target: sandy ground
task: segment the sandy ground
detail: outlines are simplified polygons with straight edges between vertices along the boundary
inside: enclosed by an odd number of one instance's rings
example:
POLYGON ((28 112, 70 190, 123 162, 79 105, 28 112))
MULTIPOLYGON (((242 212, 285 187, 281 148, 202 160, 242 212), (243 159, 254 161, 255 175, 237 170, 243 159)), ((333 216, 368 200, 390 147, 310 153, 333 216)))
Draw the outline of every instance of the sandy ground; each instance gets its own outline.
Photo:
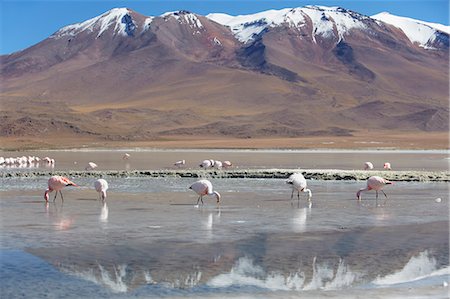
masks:
POLYGON ((173 136, 150 141, 115 141, 101 140, 85 137, 58 136, 50 139, 45 139, 34 137, 16 137, 10 138, 0 137, 0 150, 21 150, 30 149, 99 147, 108 148, 133 147, 150 148, 203 148, 207 149, 218 148, 228 149, 233 148, 264 149, 274 148, 289 149, 314 149, 318 148, 343 149, 449 149, 449 132, 390 132, 382 131, 376 132, 368 131, 356 133, 352 136, 319 136, 296 138, 277 138, 273 137, 261 138, 226 138, 211 136, 207 137, 197 136, 173 136))

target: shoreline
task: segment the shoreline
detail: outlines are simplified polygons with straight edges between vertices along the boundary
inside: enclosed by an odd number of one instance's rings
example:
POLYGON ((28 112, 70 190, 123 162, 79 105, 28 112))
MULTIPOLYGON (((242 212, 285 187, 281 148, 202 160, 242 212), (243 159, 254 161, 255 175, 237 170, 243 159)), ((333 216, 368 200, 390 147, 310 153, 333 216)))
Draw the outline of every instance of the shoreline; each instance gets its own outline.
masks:
POLYGON ((376 175, 392 181, 438 182, 450 182, 450 171, 379 171, 324 169, 244 169, 222 170, 203 170, 185 169, 179 170, 162 169, 158 170, 132 170, 88 171, 37 171, 23 172, 19 171, 9 172, 0 172, 0 178, 48 177, 55 175, 60 175, 70 177, 141 177, 161 178, 163 177, 186 178, 229 178, 276 179, 287 179, 291 173, 300 172, 304 175, 306 179, 321 180, 335 180, 354 181, 365 180, 372 176, 376 175))

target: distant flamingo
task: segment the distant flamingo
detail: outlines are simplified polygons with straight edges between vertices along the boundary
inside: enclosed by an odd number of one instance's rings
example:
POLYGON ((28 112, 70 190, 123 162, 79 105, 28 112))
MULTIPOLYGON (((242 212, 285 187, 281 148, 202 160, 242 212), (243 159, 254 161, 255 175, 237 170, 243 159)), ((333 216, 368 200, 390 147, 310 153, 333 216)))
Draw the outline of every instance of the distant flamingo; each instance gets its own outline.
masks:
POLYGON ((199 166, 202 168, 209 168, 214 166, 214 160, 203 160, 201 164, 199 166))
POLYGON ((385 162, 387 163, 384 163, 384 169, 389 170, 391 170, 391 164, 389 162, 385 162))
POLYGON ((224 168, 227 168, 232 166, 233 165, 230 161, 226 160, 227 161, 223 161, 223 163, 222 163, 224 168))
POLYGON ((222 170, 223 163, 221 161, 215 160, 214 163, 214 167, 220 170, 221 168, 222 170))
POLYGON ((218 205, 220 202, 221 195, 216 191, 213 191, 213 187, 211 182, 208 180, 203 179, 198 181, 197 181, 190 186, 189 189, 191 189, 199 195, 199 197, 197 201, 197 205, 198 205, 200 200, 203 203, 202 197, 205 195, 214 195, 216 198, 218 205))
POLYGON ((365 162, 364 165, 364 170, 372 170, 374 167, 372 163, 370 162, 365 162))
POLYGON ((128 160, 130 156, 131 155, 127 153, 126 152, 122 158, 125 160, 128 160))
POLYGON ((85 168, 85 170, 92 170, 98 167, 98 165, 96 163, 92 162, 88 162, 88 164, 85 168))
POLYGON ((104 179, 99 179, 95 181, 94 186, 96 190, 99 194, 99 198, 100 196, 102 200, 105 200, 106 198, 106 192, 108 189, 108 184, 106 180, 104 179))
POLYGON ((292 188, 291 200, 293 199, 294 191, 297 190, 298 194, 298 201, 300 198, 299 193, 301 192, 308 193, 308 201, 310 201, 312 196, 312 193, 310 189, 307 189, 307 184, 306 180, 302 174, 300 173, 294 173, 286 180, 286 184, 290 184, 292 188))
POLYGON ((64 187, 69 186, 77 186, 76 184, 71 181, 67 178, 62 176, 52 176, 48 181, 48 187, 45 192, 44 197, 47 203, 48 201, 49 195, 47 194, 53 191, 56 191, 56 193, 53 201, 55 201, 57 196, 59 190, 59 192, 63 201, 63 196, 61 191, 64 187))
POLYGON ((177 161, 173 164, 179 168, 185 165, 186 163, 186 161, 184 160, 181 160, 177 161))
POLYGON ((392 182, 391 182, 381 177, 377 176, 371 176, 367 181, 367 187, 359 190, 356 195, 358 200, 361 200, 361 192, 369 191, 371 190, 375 190, 376 192, 376 199, 378 199, 378 191, 380 191, 385 195, 386 199, 388 197, 382 189, 385 185, 392 184, 394 183, 392 182))

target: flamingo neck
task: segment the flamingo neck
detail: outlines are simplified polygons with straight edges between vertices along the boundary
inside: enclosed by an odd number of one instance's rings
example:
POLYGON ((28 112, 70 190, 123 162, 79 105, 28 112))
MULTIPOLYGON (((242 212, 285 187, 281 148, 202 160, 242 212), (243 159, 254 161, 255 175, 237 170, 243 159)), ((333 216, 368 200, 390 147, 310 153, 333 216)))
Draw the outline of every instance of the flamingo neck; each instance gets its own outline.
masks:
POLYGON ((48 193, 51 192, 51 189, 46 189, 45 193, 44 194, 44 198, 47 203, 49 198, 49 197, 48 193))

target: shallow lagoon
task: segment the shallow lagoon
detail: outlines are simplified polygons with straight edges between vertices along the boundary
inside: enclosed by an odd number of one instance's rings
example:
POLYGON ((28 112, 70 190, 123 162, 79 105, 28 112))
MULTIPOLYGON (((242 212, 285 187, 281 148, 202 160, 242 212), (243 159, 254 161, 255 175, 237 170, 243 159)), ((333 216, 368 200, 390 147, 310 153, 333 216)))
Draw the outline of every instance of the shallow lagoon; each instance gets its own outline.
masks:
MULTIPOLYGON (((355 199, 356 190, 365 186, 363 181, 308 181, 313 193, 312 205, 308 204, 305 199, 290 201, 291 192, 281 179, 210 179, 223 197, 219 208, 212 199, 206 199, 204 206, 195 206, 197 196, 187 188, 195 179, 167 178, 107 178, 110 184, 106 205, 99 201, 93 187, 94 178, 77 178, 78 188, 64 189, 65 202, 58 197, 55 203, 44 204, 43 198, 47 177, 1 179, 0 198, 2 227, 1 248, 1 293, 9 298, 32 297, 75 298, 180 297, 299 297, 356 297, 365 296, 384 298, 444 298, 448 297, 449 265, 449 213, 448 183, 399 182, 386 188, 389 200, 380 199, 377 206, 374 193, 365 193, 360 204, 355 199)), ((197 153, 211 158, 212 153, 197 153)), ((163 163, 170 164, 169 158, 163 163)))

